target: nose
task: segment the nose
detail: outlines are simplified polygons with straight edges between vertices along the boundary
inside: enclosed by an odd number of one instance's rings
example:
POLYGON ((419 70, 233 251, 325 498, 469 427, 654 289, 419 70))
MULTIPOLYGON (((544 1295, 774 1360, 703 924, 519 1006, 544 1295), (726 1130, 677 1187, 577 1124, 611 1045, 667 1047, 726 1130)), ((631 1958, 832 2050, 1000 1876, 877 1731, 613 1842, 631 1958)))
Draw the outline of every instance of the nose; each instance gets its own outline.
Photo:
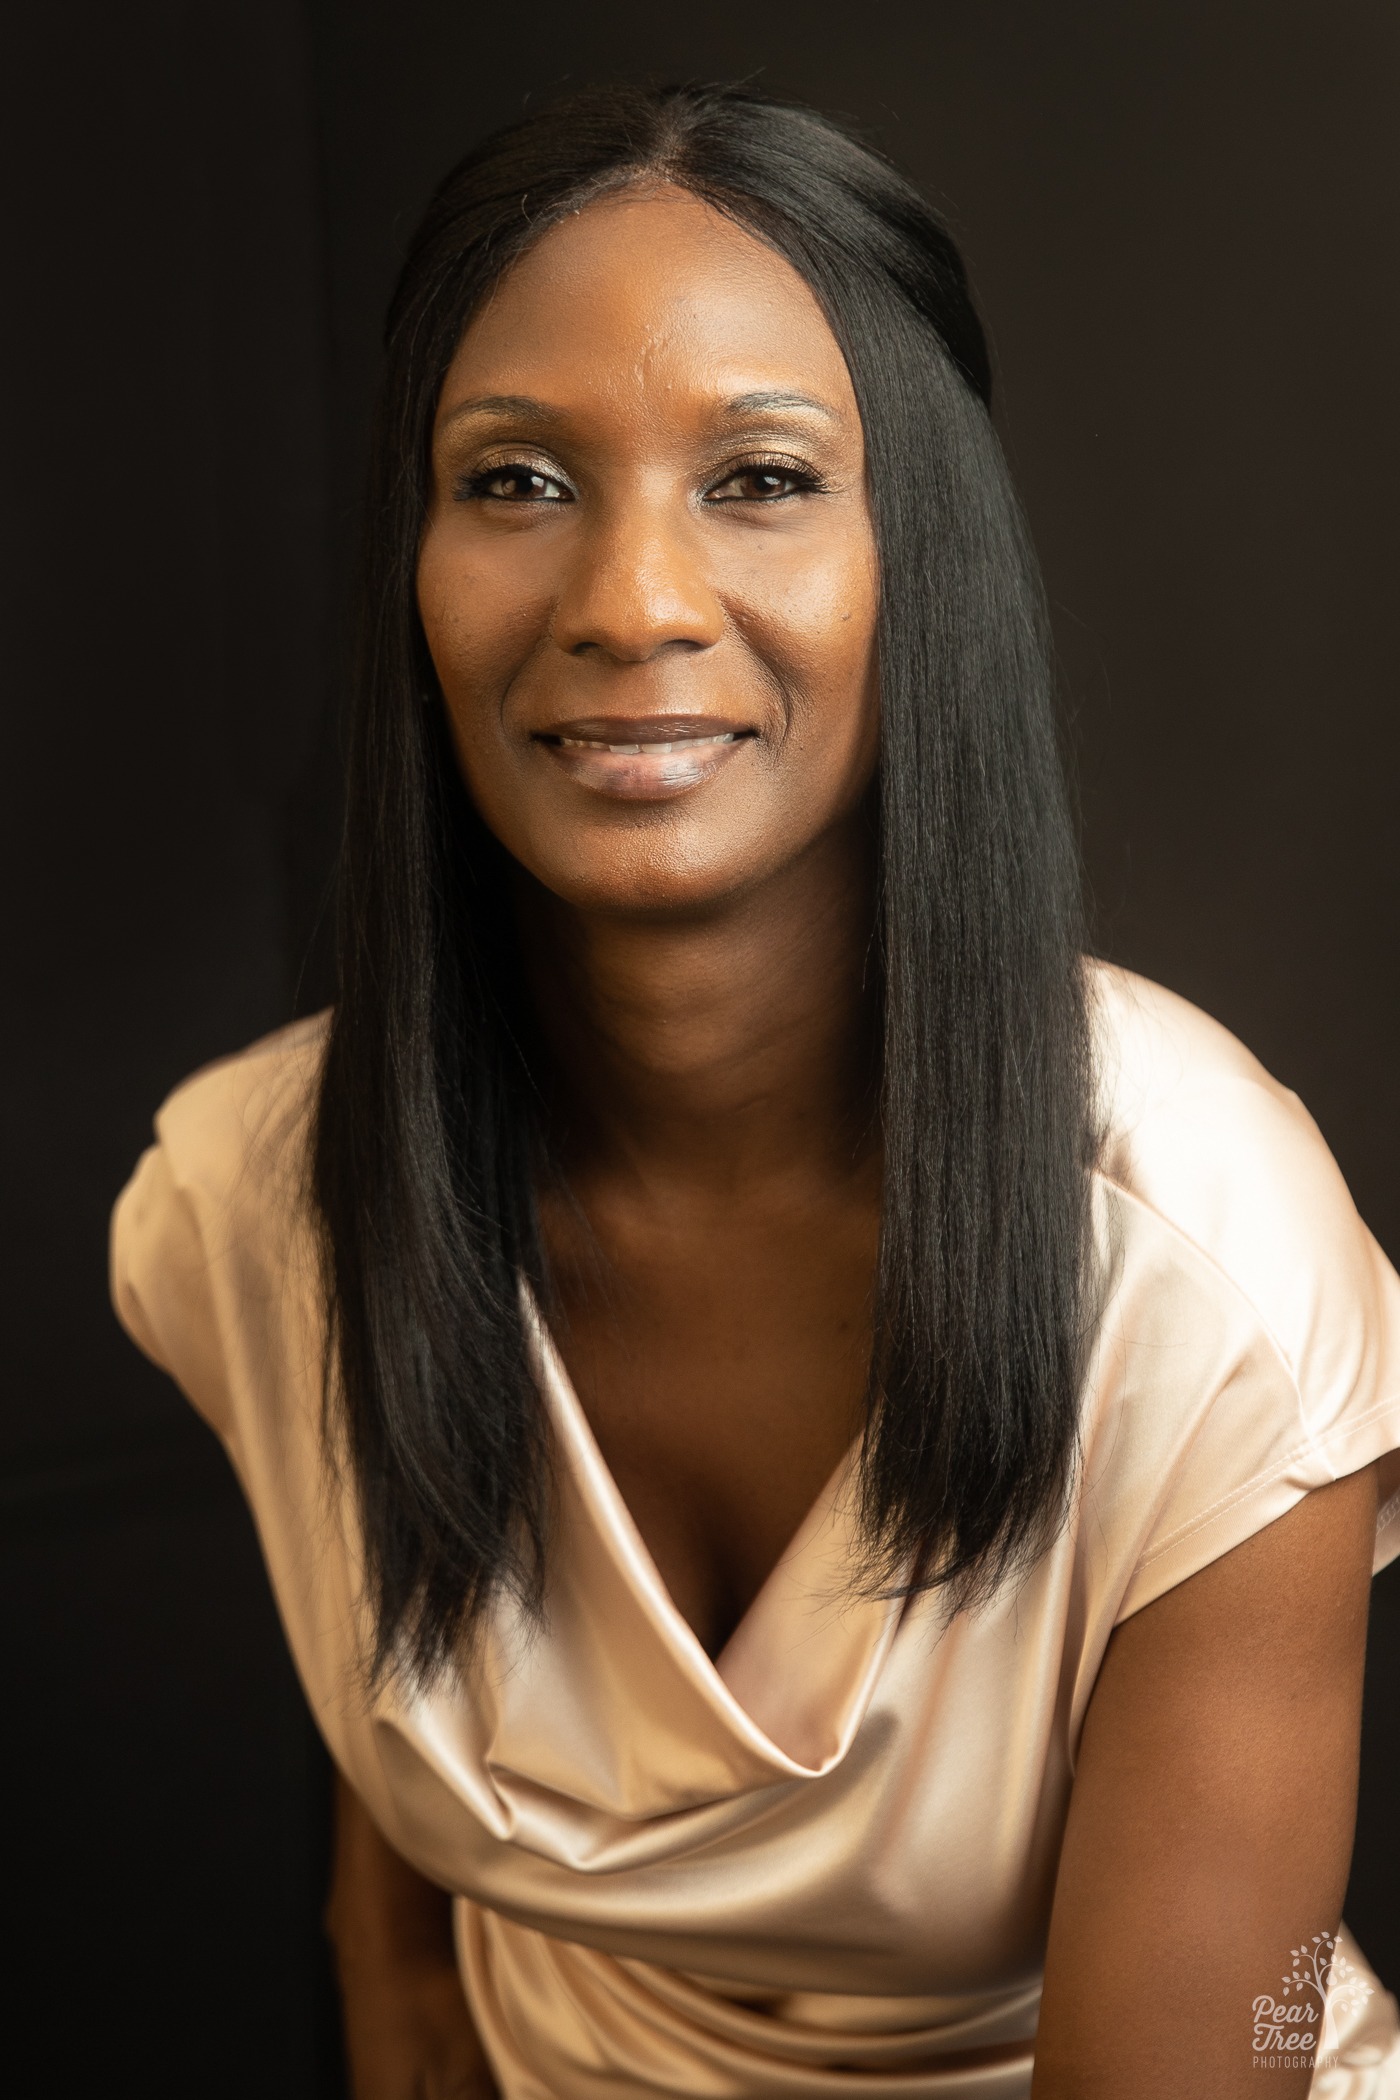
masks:
POLYGON ((575 657, 595 653, 621 663, 643 663, 670 649, 705 649, 720 641, 725 623, 722 603, 704 569, 694 521, 671 506, 640 497, 612 502, 598 513, 578 539, 573 560, 555 605, 551 631, 557 646, 575 657))

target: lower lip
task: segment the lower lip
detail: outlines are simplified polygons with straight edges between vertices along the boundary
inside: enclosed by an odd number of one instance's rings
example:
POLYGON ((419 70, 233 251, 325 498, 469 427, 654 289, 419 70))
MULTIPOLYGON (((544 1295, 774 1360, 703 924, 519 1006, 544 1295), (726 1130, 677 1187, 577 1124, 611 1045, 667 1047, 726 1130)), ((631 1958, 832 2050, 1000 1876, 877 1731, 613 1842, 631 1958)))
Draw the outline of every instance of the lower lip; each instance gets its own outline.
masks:
POLYGON ((577 784, 619 800, 657 801, 676 798, 711 780, 753 740, 747 736, 738 736, 727 742, 676 740, 667 751, 631 750, 586 743, 540 742, 540 746, 577 784))

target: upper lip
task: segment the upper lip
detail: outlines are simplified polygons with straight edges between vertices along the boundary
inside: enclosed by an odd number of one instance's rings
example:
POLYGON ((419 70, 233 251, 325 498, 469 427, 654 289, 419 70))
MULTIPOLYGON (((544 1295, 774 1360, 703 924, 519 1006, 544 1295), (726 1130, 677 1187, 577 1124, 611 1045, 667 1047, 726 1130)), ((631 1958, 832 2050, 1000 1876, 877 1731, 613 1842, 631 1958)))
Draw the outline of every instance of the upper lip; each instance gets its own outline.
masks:
POLYGON ((567 738, 613 744, 652 744, 730 735, 737 736, 753 734, 752 724, 706 714, 654 714, 583 717, 555 721, 533 732, 536 737, 547 739, 567 738))

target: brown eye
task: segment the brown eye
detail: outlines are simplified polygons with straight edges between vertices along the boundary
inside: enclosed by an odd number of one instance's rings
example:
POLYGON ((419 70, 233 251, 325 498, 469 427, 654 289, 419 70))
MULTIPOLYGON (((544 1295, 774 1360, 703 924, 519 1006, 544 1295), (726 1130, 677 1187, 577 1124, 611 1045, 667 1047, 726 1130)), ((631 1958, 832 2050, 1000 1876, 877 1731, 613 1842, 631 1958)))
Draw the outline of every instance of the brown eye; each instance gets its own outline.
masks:
POLYGON ((461 492, 464 496, 518 503, 550 503, 572 500, 570 493, 561 482, 538 469, 522 463, 513 463, 486 470, 470 478, 461 492))
POLYGON ((782 499, 811 489, 816 485, 813 477, 796 469, 774 464, 743 468, 732 474, 710 492, 709 501, 763 503, 782 499))

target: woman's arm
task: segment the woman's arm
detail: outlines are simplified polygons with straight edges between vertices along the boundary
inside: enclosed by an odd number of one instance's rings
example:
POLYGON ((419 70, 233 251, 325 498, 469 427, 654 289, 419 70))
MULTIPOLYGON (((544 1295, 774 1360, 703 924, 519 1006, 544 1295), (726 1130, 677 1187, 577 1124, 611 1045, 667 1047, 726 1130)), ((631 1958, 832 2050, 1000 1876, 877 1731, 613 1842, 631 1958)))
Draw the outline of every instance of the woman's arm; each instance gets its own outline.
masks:
POLYGON ((1293 1949, 1338 1926, 1354 1831, 1365 1632, 1377 1501, 1373 1468, 1311 1493, 1289 1513, 1125 1622, 1112 1638, 1087 1717, 1052 1916, 1033 2100, 1268 2100, 1307 2094, 1311 2070, 1257 2069, 1253 2059, 1255 1998, 1282 1998, 1293 1949))
POLYGON ((450 1898, 405 1863, 385 1841, 351 1789, 337 1774, 334 1863, 325 1923, 334 1949, 342 1999, 348 2069, 353 2100, 494 2100, 497 2090, 463 1997, 452 1941, 450 1898))

